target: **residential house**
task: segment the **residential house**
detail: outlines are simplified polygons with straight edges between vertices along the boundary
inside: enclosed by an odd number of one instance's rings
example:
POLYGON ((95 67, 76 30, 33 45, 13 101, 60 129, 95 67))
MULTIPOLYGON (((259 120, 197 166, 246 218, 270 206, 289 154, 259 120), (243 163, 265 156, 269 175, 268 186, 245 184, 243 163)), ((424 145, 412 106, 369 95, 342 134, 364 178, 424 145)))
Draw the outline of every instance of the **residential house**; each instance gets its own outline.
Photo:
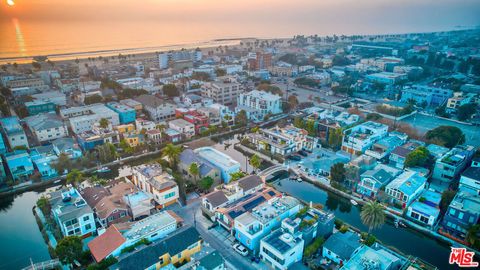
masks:
POLYGON ((186 138, 190 138, 194 136, 196 134, 195 129, 195 125, 183 119, 176 119, 168 122, 168 124, 169 128, 177 131, 184 135, 186 138))
POLYGON ((462 192, 458 192, 450 204, 442 220, 440 232, 462 240, 466 237, 468 229, 472 226, 478 224, 480 221, 480 196, 462 192))
POLYGON ((106 119, 112 127, 120 124, 119 116, 118 113, 107 107, 106 105, 98 103, 99 104, 95 104, 79 107, 72 107, 60 110, 60 114, 64 119, 68 121, 70 127, 75 134, 81 134, 79 133, 90 131, 95 124, 99 123, 101 119, 106 119))
POLYGON ((32 162, 35 166, 37 170, 40 174, 42 179, 46 179, 58 176, 58 173, 56 169, 50 166, 50 165, 55 163, 58 158, 53 149, 53 145, 48 145, 44 146, 41 146, 34 148, 30 151, 30 157, 32 162))
POLYGON ((138 166, 132 167, 132 171, 133 175, 131 179, 135 186, 136 186, 141 190, 152 195, 155 202, 157 208, 163 208, 170 205, 176 203, 179 197, 179 190, 177 185, 172 176, 162 170, 161 166, 158 164, 144 164, 138 166))
POLYGON ((43 143, 48 141, 52 141, 56 139, 63 138, 68 136, 68 129, 66 125, 61 118, 54 113, 46 113, 30 116, 23 119, 31 132, 35 137, 38 142, 43 143))
POLYGON ((470 194, 475 195, 480 195, 480 167, 476 167, 472 165, 472 166, 468 168, 461 174, 459 186, 459 191, 461 192, 470 194))
POLYGON ((391 203, 398 204, 402 205, 402 209, 405 208, 423 192, 425 188, 427 180, 425 177, 421 176, 416 172, 407 170, 405 171, 388 184, 386 185, 385 192, 389 197, 391 203))
POLYGON ((409 154, 419 147, 426 145, 422 142, 414 140, 411 140, 401 146, 397 146, 391 153, 389 157, 389 165, 399 169, 403 169, 405 166, 405 162, 408 155, 409 154))
POLYGON ((116 144, 120 142, 120 138, 117 132, 108 128, 102 128, 98 126, 94 126, 89 130, 76 135, 77 140, 79 145, 84 151, 88 151, 93 149, 97 146, 102 145, 108 143, 116 144))
POLYGON ((335 264, 342 265, 349 260, 357 249, 361 247, 360 237, 357 233, 350 231, 344 232, 346 233, 337 232, 332 235, 327 239, 323 245, 322 256, 335 263, 335 264))
POLYGON ((256 133, 247 134, 250 141, 258 150, 265 151, 272 154, 277 154, 283 157, 287 156, 301 150, 307 150, 311 151, 319 146, 317 137, 309 136, 306 130, 297 128, 292 126, 288 126, 283 128, 278 127, 274 127, 270 129, 261 129, 256 133))
POLYGON ((441 199, 441 194, 437 192, 430 190, 425 190, 407 209, 406 216, 419 222, 425 225, 429 226, 433 228, 440 214, 440 209, 439 207, 441 199))
POLYGON ((67 105, 67 102, 66 95, 57 91, 48 91, 50 92, 45 92, 37 94, 32 95, 32 98, 37 101, 50 102, 56 105, 57 106, 62 107, 67 105))
POLYGON ((387 135, 388 130, 388 126, 383 124, 369 121, 353 127, 344 131, 344 135, 342 143, 342 150, 348 153, 358 155, 365 152, 368 149, 376 142, 387 135))
POLYGON ((165 141, 168 142, 174 143, 179 142, 183 140, 184 134, 174 129, 170 128, 169 128, 165 130, 165 141))
POLYGON ((152 195, 142 191, 135 189, 133 193, 129 193, 124 196, 124 200, 129 210, 129 214, 133 220, 137 220, 148 216, 152 214, 155 207, 154 203, 152 203, 153 199, 152 195))
POLYGON ((27 109, 28 115, 32 116, 41 113, 55 112, 57 106, 53 103, 48 101, 34 100, 35 101, 25 102, 25 108, 27 109))
POLYGON ((183 175, 187 176, 191 179, 198 178, 197 180, 201 179, 205 177, 211 177, 214 181, 218 183, 221 179, 220 170, 213 164, 209 161, 203 158, 198 155, 191 149, 186 149, 179 155, 179 169, 183 174, 183 175), (196 163, 199 169, 199 175, 191 175, 190 170, 189 170, 192 163, 196 163))
POLYGON ((408 137, 408 135, 397 132, 391 132, 388 136, 381 139, 374 143, 369 149, 365 151, 365 154, 373 157, 379 160, 387 160, 390 154, 396 147, 401 145, 405 143, 408 137))
POLYGON ((157 129, 157 124, 155 124, 155 122, 140 118, 137 118, 135 121, 135 126, 136 130, 140 130, 138 131, 144 130, 148 131, 157 129))
POLYGON ((386 185, 391 182, 394 178, 400 174, 401 170, 382 164, 377 164, 374 169, 368 170, 364 172, 360 175, 360 180, 356 187, 356 192, 363 195, 374 199, 377 195, 379 190, 386 185))
POLYGON ((386 270, 396 270, 401 269, 407 263, 407 259, 399 254, 385 247, 376 243, 371 246, 364 245, 357 249, 352 255, 350 259, 345 263, 343 265, 339 270, 363 270, 367 269, 386 270))
POLYGON ((123 252, 124 249, 134 245, 143 239, 153 242, 166 237, 177 230, 178 223, 175 217, 171 213, 170 211, 163 211, 136 222, 115 224, 109 227, 102 233, 87 244, 96 262, 99 262, 111 256, 116 257, 120 256, 123 252))
POLYGON ((123 104, 115 102, 110 102, 106 104, 106 106, 117 113, 118 113, 119 119, 120 124, 126 124, 130 123, 135 122, 136 117, 136 113, 135 109, 123 104))
POLYGON ((158 145, 162 143, 162 133, 160 130, 154 129, 153 130, 149 130, 145 132, 146 140, 147 138, 148 142, 158 145))
POLYGON ((64 236, 70 236, 74 235, 84 237, 88 237, 96 231, 96 228, 93 210, 85 201, 80 194, 75 188, 66 186, 66 188, 50 193, 49 199, 53 216, 59 226, 61 231, 64 236))
POLYGON ((366 80, 375 83, 383 84, 388 85, 393 85, 403 81, 407 80, 407 76, 406 74, 387 72, 381 72, 379 73, 375 73, 365 76, 366 80))
POLYGON ((2 130, 7 139, 9 143, 10 149, 12 150, 17 147, 24 147, 28 148, 29 144, 25 133, 19 121, 18 117, 14 116, 10 117, 0 118, 0 125, 2 126, 2 130))
POLYGON ((5 154, 5 159, 6 165, 14 181, 21 180, 29 180, 29 176, 31 176, 34 172, 34 167, 29 154, 23 150, 15 150, 15 151, 5 154))
POLYGON ((175 111, 176 105, 163 101, 155 96, 151 95, 142 95, 134 99, 138 102, 142 104, 144 110, 152 121, 157 122, 170 120, 175 118, 175 111))
POLYGON ((463 145, 458 145, 445 154, 440 158, 436 160, 432 178, 439 180, 443 182, 449 183, 457 179, 465 168, 469 165, 472 159, 475 149, 473 146, 463 145))
POLYGON ((140 248, 134 252, 125 254, 118 258, 118 263, 117 263, 109 268, 113 270, 119 269, 140 270, 150 269, 148 270, 158 269, 170 265, 183 264, 191 260, 192 255, 200 251, 202 239, 196 229, 192 227, 177 230, 177 231, 165 238, 161 240, 140 248))
POLYGON ((295 198, 288 196, 283 197, 274 197, 268 200, 262 202, 252 208, 249 207, 253 204, 244 204, 243 207, 246 211, 234 218, 234 227, 235 237, 239 242, 250 250, 255 254, 258 254, 260 250, 260 240, 277 228, 281 226, 281 220, 294 215, 300 210, 301 206, 300 202, 295 198))
POLYGON ((229 156, 211 147, 203 147, 193 150, 197 156, 211 164, 215 168, 219 171, 221 180, 225 183, 229 182, 231 178, 231 174, 240 171, 240 163, 235 160, 229 156))
POLYGON ((142 113, 143 107, 142 103, 139 102, 135 100, 131 99, 123 99, 125 100, 120 100, 119 103, 127 106, 134 109, 135 110, 137 115, 139 115, 142 113))
POLYGON ((299 234, 294 234, 294 232, 283 227, 273 231, 260 241, 260 249, 259 257, 274 269, 288 269, 293 264, 302 260, 304 245, 304 241, 299 234))
POLYGON ((359 116, 355 114, 349 114, 348 112, 344 112, 336 110, 332 110, 320 108, 316 108, 310 112, 312 113, 306 117, 306 121, 313 121, 316 131, 316 133, 323 142, 328 142, 330 135, 336 131, 356 123, 360 120, 359 116))
POLYGON ((237 105, 234 112, 239 113, 242 109, 249 113, 247 113, 247 118, 252 121, 257 122, 264 121, 267 115, 272 115, 279 114, 283 112, 282 107, 282 97, 278 95, 273 94, 263 91, 254 90, 247 93, 242 93, 238 96, 237 101, 237 105))
POLYGON ((61 153, 65 154, 72 159, 74 159, 78 158, 82 156, 82 152, 80 148, 73 138, 60 138, 52 141, 51 143, 53 147, 53 149, 57 156, 60 156, 61 153))

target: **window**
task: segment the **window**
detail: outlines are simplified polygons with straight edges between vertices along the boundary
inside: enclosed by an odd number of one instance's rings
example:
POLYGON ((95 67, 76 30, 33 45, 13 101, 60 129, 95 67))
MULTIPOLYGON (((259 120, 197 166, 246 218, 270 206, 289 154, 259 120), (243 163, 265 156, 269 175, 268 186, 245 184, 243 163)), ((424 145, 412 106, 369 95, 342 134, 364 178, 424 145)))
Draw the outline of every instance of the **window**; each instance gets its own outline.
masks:
POLYGON ((91 218, 88 216, 84 216, 83 219, 83 221, 87 221, 91 218))
POLYGON ((91 225, 89 224, 88 223, 85 227, 86 232, 87 231, 91 229, 91 225))

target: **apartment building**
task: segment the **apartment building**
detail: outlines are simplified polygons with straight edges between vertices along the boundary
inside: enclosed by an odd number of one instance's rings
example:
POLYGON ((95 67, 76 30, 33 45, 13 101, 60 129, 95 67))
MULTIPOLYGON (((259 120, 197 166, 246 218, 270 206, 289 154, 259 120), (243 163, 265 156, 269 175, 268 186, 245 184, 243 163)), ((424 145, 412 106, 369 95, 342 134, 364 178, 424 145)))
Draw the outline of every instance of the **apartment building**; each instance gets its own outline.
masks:
POLYGON ((40 114, 23 118, 26 124, 31 132, 35 137, 38 142, 43 142, 50 141, 68 136, 68 129, 66 125, 62 119, 54 113, 47 113, 43 114, 40 114))
POLYGON ((152 95, 142 95, 134 99, 138 102, 142 104, 143 109, 152 121, 156 122, 167 121, 175 118, 175 110, 176 106, 173 104, 164 101, 152 95))
POLYGON ((387 135, 388 131, 388 126, 383 124, 370 121, 368 121, 344 131, 344 135, 342 143, 342 150, 349 153, 358 155, 364 153, 368 149, 376 142, 387 135))
POLYGON ((0 123, 2 130, 6 137, 8 141, 11 151, 16 147, 20 147, 23 146, 27 148, 30 146, 28 142, 27 137, 21 125, 17 116, 10 117, 0 118, 0 123))
POLYGON ((247 113, 247 118, 255 122, 260 122, 265 120, 265 116, 269 115, 278 114, 283 112, 282 107, 282 99, 280 96, 269 93, 262 91, 254 90, 247 93, 242 93, 238 96, 237 101, 237 105, 235 109, 236 113, 237 113, 243 110, 247 113))
POLYGON ((78 107, 73 107, 60 110, 60 116, 68 121, 70 127, 75 134, 80 134, 80 133, 92 130, 93 126, 98 123, 99 123, 102 118, 107 120, 111 126, 115 126, 120 124, 119 115, 114 111, 109 108, 103 104, 98 103, 96 104, 89 105, 78 107))
POLYGON ((457 179, 465 168, 469 165, 472 159, 475 149, 473 146, 463 145, 458 145, 445 154, 440 158, 436 160, 432 178, 444 182, 449 183, 452 181, 457 179))
POLYGON ((244 86, 237 81, 234 77, 228 76, 223 77, 219 77, 213 82, 205 83, 202 87, 202 96, 210 98, 216 103, 219 103, 223 105, 231 105, 235 103, 239 95, 245 91, 244 86))

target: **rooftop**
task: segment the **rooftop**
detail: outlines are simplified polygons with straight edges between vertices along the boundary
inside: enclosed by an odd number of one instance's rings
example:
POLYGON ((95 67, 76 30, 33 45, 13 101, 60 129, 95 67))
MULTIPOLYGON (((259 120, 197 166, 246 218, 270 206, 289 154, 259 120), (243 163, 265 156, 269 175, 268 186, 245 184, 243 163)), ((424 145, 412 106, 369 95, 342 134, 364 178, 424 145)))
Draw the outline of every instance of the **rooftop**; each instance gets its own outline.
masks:
POLYGON ((123 233, 124 237, 129 240, 140 239, 156 231, 161 230, 165 227, 169 226, 176 223, 176 219, 167 212, 163 211, 136 222, 131 226, 129 230, 123 233))
POLYGON ((220 167, 224 169, 230 169, 236 167, 240 168, 240 163, 233 159, 229 156, 211 147, 203 147, 195 150, 193 151, 201 157, 205 159, 215 165, 220 167))
POLYGON ((411 171, 405 171, 401 174, 389 184, 388 183, 387 188, 396 189, 407 195, 411 195, 415 193, 421 186, 424 186, 427 180, 425 177, 420 176, 417 172, 411 171))
POLYGON ((303 240, 299 237, 293 235, 280 228, 272 232, 264 238, 261 241, 266 243, 276 250, 281 254, 285 254, 291 250, 297 245, 301 243, 303 247, 303 240))

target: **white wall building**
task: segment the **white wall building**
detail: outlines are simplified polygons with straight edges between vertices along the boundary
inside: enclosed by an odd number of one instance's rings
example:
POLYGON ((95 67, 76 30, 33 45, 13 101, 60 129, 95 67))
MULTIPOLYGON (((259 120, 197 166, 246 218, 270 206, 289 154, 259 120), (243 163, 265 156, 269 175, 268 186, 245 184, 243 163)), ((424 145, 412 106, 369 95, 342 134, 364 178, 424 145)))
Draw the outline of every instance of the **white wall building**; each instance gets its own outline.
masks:
POLYGON ((103 118, 107 119, 110 125, 115 126, 120 124, 119 119, 119 115, 115 112, 103 104, 98 103, 90 105, 78 107, 73 107, 60 110, 60 114, 64 119, 68 119, 69 125, 74 133, 77 134, 87 131, 92 130, 93 125, 99 122, 103 118))
POLYGON ((189 138, 195 135, 195 125, 183 119, 174 119, 176 120, 169 121, 168 124, 169 128, 173 129, 183 134, 188 138, 189 138))
POLYGON ((254 90, 248 93, 241 93, 237 99, 237 105, 236 109, 235 109, 237 113, 242 110, 246 110, 248 118, 256 122, 263 121, 265 116, 269 114, 278 114, 283 112, 282 109, 281 97, 280 96, 269 93, 262 91, 254 90))

